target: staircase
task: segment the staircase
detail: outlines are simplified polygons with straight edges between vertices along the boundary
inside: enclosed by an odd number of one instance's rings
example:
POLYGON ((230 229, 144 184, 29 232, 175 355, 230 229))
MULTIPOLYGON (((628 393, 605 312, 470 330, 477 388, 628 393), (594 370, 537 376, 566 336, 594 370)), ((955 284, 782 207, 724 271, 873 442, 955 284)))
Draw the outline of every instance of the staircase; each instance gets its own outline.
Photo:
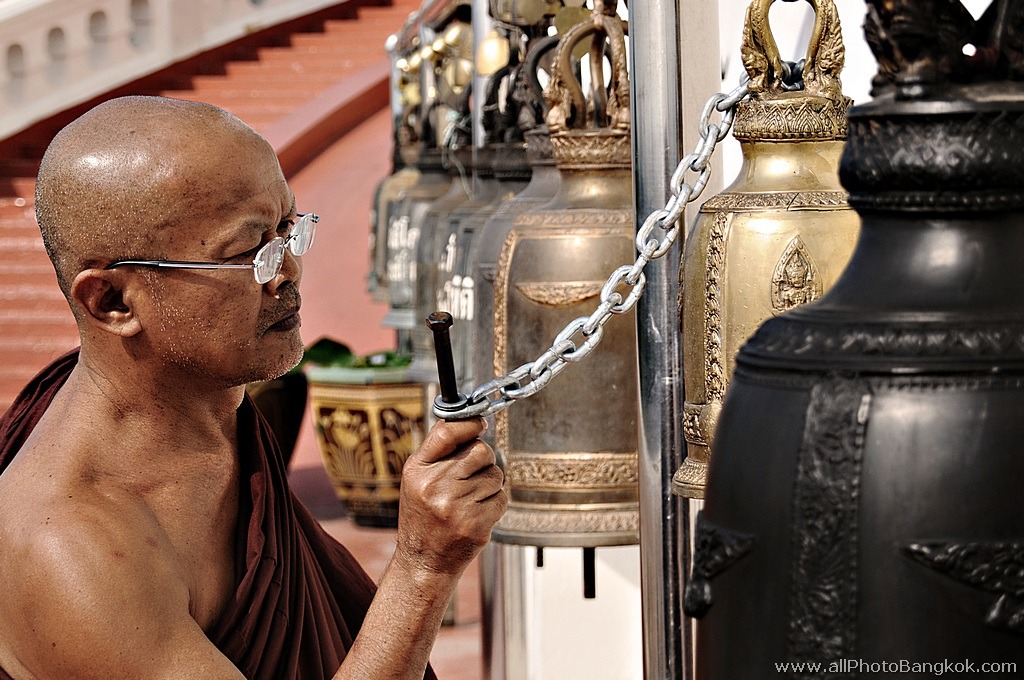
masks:
POLYGON ((231 111, 266 137, 278 153, 285 175, 290 177, 327 146, 389 103, 389 60, 383 46, 387 37, 400 29, 407 16, 419 6, 419 0, 394 0, 390 5, 367 5, 351 0, 305 18, 254 34, 236 43, 180 63, 130 85, 113 90, 104 97, 66 111, 0 143, 0 412, 4 411, 27 381, 50 361, 78 345, 77 329, 46 255, 34 217, 34 177, 47 142, 65 124, 101 100, 127 94, 152 94, 210 103, 231 111))

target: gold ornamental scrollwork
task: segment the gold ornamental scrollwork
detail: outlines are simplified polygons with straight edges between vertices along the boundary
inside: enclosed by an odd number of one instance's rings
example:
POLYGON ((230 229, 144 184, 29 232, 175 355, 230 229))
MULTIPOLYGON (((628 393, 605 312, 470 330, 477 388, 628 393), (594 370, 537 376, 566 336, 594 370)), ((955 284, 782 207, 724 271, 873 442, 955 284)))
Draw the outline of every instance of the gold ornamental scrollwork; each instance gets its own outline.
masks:
POLYGON ((632 152, 629 131, 588 130, 569 132, 551 137, 551 144, 558 167, 564 169, 584 169, 588 170, 613 169, 630 169, 632 161, 632 152))
POLYGON ((618 488, 637 484, 639 479, 637 453, 551 453, 535 454, 516 452, 508 458, 506 474, 509 481, 517 488, 530 489, 548 489, 555 490, 563 488, 575 490, 584 489, 618 488))
POLYGON ((737 140, 810 140, 845 139, 847 132, 846 112, 853 101, 843 95, 840 76, 846 62, 839 14, 833 0, 807 0, 815 12, 815 22, 808 46, 802 73, 803 88, 793 91, 793 85, 785 83, 790 73, 780 54, 769 24, 769 9, 776 0, 755 0, 747 9, 741 57, 750 79, 749 88, 751 97, 739 105, 734 130, 737 140))
POLYGON ((802 210, 812 210, 821 209, 832 210, 849 207, 847 192, 779 192, 777 193, 725 193, 719 194, 706 201, 702 207, 702 212, 751 212, 769 209, 802 210))
POLYGON ((726 231, 731 217, 731 213, 720 213, 716 216, 709 235, 705 290, 704 318, 705 358, 705 376, 706 396, 709 401, 721 401, 724 397, 727 383, 726 372, 722 343, 722 278, 724 271, 726 231))

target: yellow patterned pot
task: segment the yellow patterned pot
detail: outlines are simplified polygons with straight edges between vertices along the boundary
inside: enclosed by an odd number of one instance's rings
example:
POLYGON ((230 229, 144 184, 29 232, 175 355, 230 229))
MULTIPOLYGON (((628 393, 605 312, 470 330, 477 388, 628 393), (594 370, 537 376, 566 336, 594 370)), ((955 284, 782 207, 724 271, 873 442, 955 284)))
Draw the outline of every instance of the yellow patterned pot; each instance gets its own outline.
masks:
POLYGON ((346 384, 322 381, 314 371, 309 371, 312 417, 324 464, 337 496, 358 524, 364 526, 397 527, 399 488, 404 462, 424 437, 423 386, 419 384, 346 384))

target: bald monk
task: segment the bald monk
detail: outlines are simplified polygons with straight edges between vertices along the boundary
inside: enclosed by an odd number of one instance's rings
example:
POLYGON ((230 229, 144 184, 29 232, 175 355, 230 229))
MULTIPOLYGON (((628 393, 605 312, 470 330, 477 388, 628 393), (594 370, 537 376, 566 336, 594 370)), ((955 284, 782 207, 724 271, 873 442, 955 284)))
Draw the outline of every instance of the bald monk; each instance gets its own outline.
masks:
POLYGON ((404 466, 396 550, 377 588, 342 547, 328 536, 289 491, 279 450, 268 427, 245 396, 244 384, 280 376, 299 361, 300 255, 309 246, 315 219, 300 215, 271 146, 236 117, 209 105, 134 96, 105 102, 61 130, 43 157, 37 184, 37 215, 44 241, 80 330, 81 350, 61 359, 32 381, 0 424, 0 679, 340 678, 357 680, 432 678, 427 658, 458 578, 483 545, 507 501, 491 449, 478 440, 483 422, 439 423, 404 466))

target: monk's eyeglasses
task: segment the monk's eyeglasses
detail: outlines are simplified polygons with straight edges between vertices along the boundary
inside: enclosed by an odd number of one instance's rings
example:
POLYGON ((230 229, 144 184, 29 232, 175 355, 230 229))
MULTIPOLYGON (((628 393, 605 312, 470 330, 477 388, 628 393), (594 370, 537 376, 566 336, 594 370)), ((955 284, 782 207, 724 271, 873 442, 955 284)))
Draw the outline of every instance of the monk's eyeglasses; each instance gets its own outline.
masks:
POLYGON ((259 250, 251 264, 227 264, 211 262, 201 262, 166 260, 126 260, 116 261, 106 266, 105 270, 123 266, 135 266, 182 269, 252 269, 256 282, 261 285, 267 283, 277 276, 282 267, 286 247, 297 257, 306 253, 312 245, 319 216, 314 213, 298 214, 291 234, 285 237, 276 237, 259 250))

